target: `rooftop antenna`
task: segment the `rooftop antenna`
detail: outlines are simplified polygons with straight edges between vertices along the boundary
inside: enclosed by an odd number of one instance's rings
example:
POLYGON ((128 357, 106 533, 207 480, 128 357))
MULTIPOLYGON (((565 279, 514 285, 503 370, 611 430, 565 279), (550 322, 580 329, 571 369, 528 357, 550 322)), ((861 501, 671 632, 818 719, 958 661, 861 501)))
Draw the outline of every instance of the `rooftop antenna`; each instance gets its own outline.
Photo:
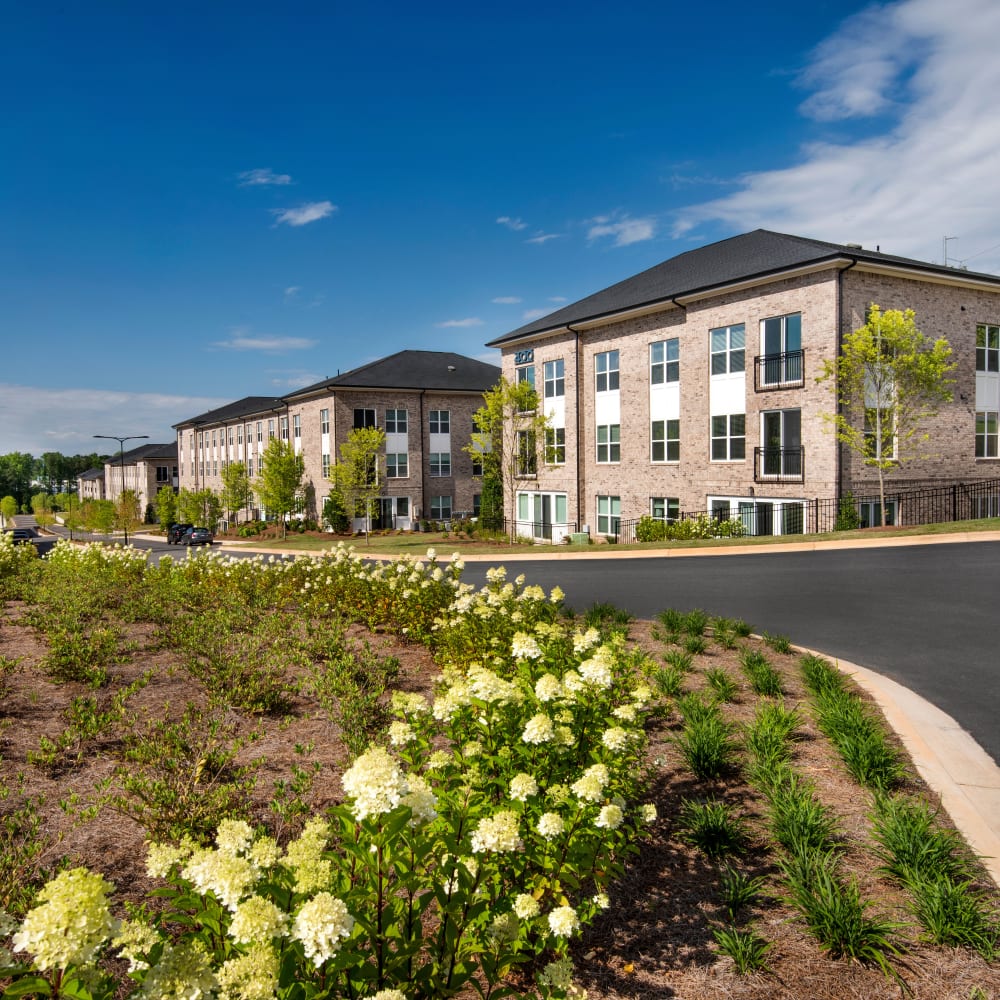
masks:
POLYGON ((948 237, 946 236, 942 238, 943 256, 942 262, 944 266, 948 266, 948 250, 947 245, 949 241, 957 240, 959 237, 948 237))

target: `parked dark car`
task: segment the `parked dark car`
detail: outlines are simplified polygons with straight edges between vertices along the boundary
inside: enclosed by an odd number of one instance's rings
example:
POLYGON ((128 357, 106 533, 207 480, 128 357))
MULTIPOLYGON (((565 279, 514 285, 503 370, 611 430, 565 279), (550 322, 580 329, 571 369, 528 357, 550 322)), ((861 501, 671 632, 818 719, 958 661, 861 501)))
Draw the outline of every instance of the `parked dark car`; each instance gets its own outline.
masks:
POLYGON ((14 544, 22 544, 31 543, 36 534, 29 528, 14 527, 14 528, 5 529, 5 533, 10 535, 14 544))
POLYGON ((180 539, 180 544, 187 546, 198 545, 211 545, 214 540, 214 535, 209 529, 200 527, 192 527, 187 530, 180 539))
POLYGON ((168 543, 173 544, 179 543, 185 532, 194 527, 192 523, 176 523, 170 525, 168 529, 167 538, 168 543))

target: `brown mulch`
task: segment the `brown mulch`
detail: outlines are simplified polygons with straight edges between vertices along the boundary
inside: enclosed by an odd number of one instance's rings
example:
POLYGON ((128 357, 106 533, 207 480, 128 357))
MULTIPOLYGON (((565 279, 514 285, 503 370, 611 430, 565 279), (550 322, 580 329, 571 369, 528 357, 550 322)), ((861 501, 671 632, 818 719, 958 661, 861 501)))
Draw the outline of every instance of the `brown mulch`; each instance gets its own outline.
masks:
MULTIPOLYGON (((708 786, 686 774, 670 738, 680 727, 676 713, 651 719, 649 757, 653 778, 650 794, 660 816, 611 893, 611 905, 574 946, 579 982, 593 1000, 620 998, 760 998, 878 998, 906 996, 899 984, 886 979, 881 970, 827 957, 781 897, 774 857, 765 836, 764 801, 738 774, 708 786), (768 972, 740 977, 717 951, 711 930, 727 921, 719 901, 719 867, 678 839, 676 819, 682 799, 716 794, 738 807, 752 833, 750 849, 735 861, 742 870, 767 878, 766 895, 741 923, 751 925, 772 944, 768 972)), ((43 734, 54 740, 67 726, 65 714, 74 697, 92 693, 82 684, 54 684, 39 668, 47 644, 24 620, 20 604, 8 601, 0 619, 0 657, 20 661, 0 686, 0 779, 10 794, 0 801, 0 817, 28 797, 38 800, 46 849, 40 863, 50 868, 64 858, 103 872, 118 886, 118 899, 143 900, 151 887, 143 869, 145 831, 134 821, 105 807, 91 818, 86 807, 98 801, 97 784, 113 775, 118 747, 110 738, 88 746, 82 760, 50 773, 28 761, 43 734)), ((816 783, 817 795, 838 814, 845 845, 844 870, 857 879, 874 912, 900 921, 907 952, 894 962, 911 996, 925 1000, 1000 998, 1000 969, 970 951, 922 944, 901 890, 879 876, 867 833, 869 798, 853 783, 804 707, 804 737, 797 745, 795 765, 816 783)), ((253 795, 255 819, 274 823, 268 807, 277 780, 289 778, 293 764, 320 763, 309 806, 318 810, 340 799, 339 775, 348 756, 336 729, 312 698, 299 693, 285 717, 249 718, 231 715, 241 733, 260 733, 242 752, 244 759, 261 761, 253 795), (305 756, 295 747, 312 746, 305 756)), ((158 717, 169 704, 175 711, 203 696, 174 651, 164 648, 155 629, 147 625, 123 625, 125 638, 134 645, 130 657, 110 668, 112 692, 152 670, 154 679, 128 703, 142 717, 158 717)), ((430 693, 438 668, 425 649, 356 627, 349 634, 400 660, 399 688, 430 693)), ((724 667, 741 688, 736 702, 725 706, 726 717, 739 724, 751 719, 757 702, 741 674, 736 651, 727 652, 711 644, 684 685, 688 691, 704 687, 703 669, 724 667)), ((766 651, 784 679, 786 705, 806 704, 794 657, 766 651)), ((658 660, 665 649, 648 621, 632 624, 630 638, 658 660)), ((912 772, 907 790, 930 795, 912 772)), ((982 888, 995 890, 984 876, 982 888)))

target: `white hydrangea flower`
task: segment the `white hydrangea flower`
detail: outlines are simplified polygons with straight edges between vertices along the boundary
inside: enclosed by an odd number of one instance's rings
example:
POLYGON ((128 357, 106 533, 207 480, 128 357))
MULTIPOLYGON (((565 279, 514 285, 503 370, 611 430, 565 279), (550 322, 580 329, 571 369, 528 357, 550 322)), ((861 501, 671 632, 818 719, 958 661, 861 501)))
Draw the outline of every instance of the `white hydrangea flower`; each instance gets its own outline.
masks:
POLYGON ((617 719, 621 721, 630 723, 635 722, 637 715, 637 708, 635 704, 625 704, 617 707, 612 711, 612 715, 617 719))
POLYGON ((600 641, 600 632, 595 628, 591 627, 582 633, 575 633, 573 643, 574 654, 580 655, 592 648, 600 641))
POLYGON ((640 817, 643 822, 648 824, 654 822, 657 818, 657 809, 655 804, 651 803, 645 803, 640 808, 640 817))
POLYGON ((563 691, 561 681, 551 673, 547 673, 538 679, 535 685, 535 692, 536 696, 540 702, 545 703, 559 699, 562 695, 563 691))
POLYGON ((539 977, 542 984, 558 990, 567 991, 571 988, 574 969, 572 959, 567 956, 547 964, 539 977))
MULTIPOLYGON (((141 956, 149 953, 160 940, 159 934, 149 925, 139 920, 123 920, 111 942, 112 947, 119 950, 121 956, 129 961, 129 972, 148 969, 148 964, 141 956)), ((4 936, 1 928, 0 930, 0 936, 4 936)))
POLYGON ((537 829, 540 835, 545 839, 550 840, 562 834, 565 829, 565 823, 563 819, 559 814, 553 812, 549 812, 542 815, 539 820, 537 825, 537 829))
POLYGON ((602 743, 608 749, 615 752, 623 750, 628 746, 630 739, 629 733, 621 727, 611 727, 604 732, 602 736, 602 743))
POLYGON ((471 836, 471 848, 474 854, 489 851, 501 853, 519 850, 523 845, 519 835, 518 814, 504 809, 489 817, 482 818, 471 836))
POLYGON ((622 808, 615 804, 611 804, 603 806, 595 822, 595 826, 611 830, 617 829, 622 823, 624 817, 622 808))
POLYGON ((516 659, 526 659, 530 660, 539 659, 542 655, 542 651, 534 637, 522 632, 516 632, 512 640, 512 656, 516 659))
POLYGON ((191 851, 191 844, 187 843, 177 846, 166 844, 151 843, 147 846, 146 871, 150 877, 163 878, 168 877, 175 865, 179 865, 190 857, 191 851))
POLYGON ((230 937, 238 944, 250 944, 283 936, 287 931, 288 917, 270 900, 261 896, 251 896, 236 907, 228 932, 230 937))
POLYGON ((578 668, 579 675, 584 681, 593 686, 603 689, 611 687, 613 678, 610 666, 606 659, 598 655, 602 651, 598 650, 598 654, 582 662, 578 668))
POLYGON ((408 780, 408 792, 402 798, 402 804, 409 807, 413 813, 409 825, 415 827, 431 821, 437 817, 436 807, 437 801, 431 786, 424 778, 412 774, 408 780))
POLYGON ((354 800, 350 810, 359 822, 370 816, 383 815, 398 806, 407 789, 407 783, 397 761, 384 749, 373 748, 360 756, 341 778, 341 783, 346 794, 354 800))
POLYGON ((581 778, 571 786, 572 793, 579 799, 592 802, 600 801, 603 797, 604 789, 609 779, 607 768, 602 764, 596 764, 587 769, 581 778))
POLYGON ((514 912, 521 920, 528 920, 538 915, 540 911, 540 907, 538 902, 532 895, 525 893, 521 893, 515 899, 513 907, 514 912))
POLYGON ((205 945, 198 939, 182 939, 175 945, 166 945, 158 963, 149 970, 136 996, 145 1000, 204 1000, 215 993, 218 983, 212 969, 205 945))
POLYGON ((384 989, 372 995, 371 1000, 407 1000, 406 996, 401 990, 395 989, 384 989))
POLYGON ((592 896, 592 901, 599 909, 604 910, 610 906, 610 901, 606 892, 601 891, 592 896))
POLYGON ((246 821, 235 819, 224 819, 219 824, 216 835, 216 844, 219 851, 230 854, 242 854, 248 849, 253 840, 253 829, 246 821))
POLYGON ((579 928, 580 922, 575 910, 569 906, 561 906, 552 910, 548 916, 549 927, 553 934, 560 937, 569 937, 579 928))
POLYGON ((305 955, 318 968, 331 958, 339 948, 341 940, 350 937, 355 922, 343 901, 326 892, 321 892, 301 906, 293 922, 291 936, 303 944, 305 955))
POLYGON ((538 785, 536 779, 530 775, 525 773, 521 773, 512 778, 510 784, 510 797, 515 800, 524 802, 530 797, 538 794, 538 785))
POLYGON ((399 747, 407 745, 416 739, 416 735, 412 727, 408 722, 402 721, 395 721, 390 724, 388 733, 390 744, 399 747))
POLYGON ((551 741, 555 735, 555 730, 551 719, 542 712, 533 716, 526 724, 521 738, 525 743, 534 744, 540 744, 551 741))
POLYGON ((468 680, 469 688, 473 696, 488 703, 505 704, 517 703, 520 699, 520 691, 516 685, 501 678, 495 673, 475 663, 468 669, 468 680))
POLYGON ((234 957, 225 962, 218 971, 219 1000, 273 1000, 279 984, 280 962, 277 950, 269 943, 252 943, 246 954, 234 957))
POLYGON ((212 891, 222 904, 232 912, 260 876, 260 871, 249 858, 211 850, 202 850, 194 853, 182 871, 182 876, 189 881, 201 892, 212 891))

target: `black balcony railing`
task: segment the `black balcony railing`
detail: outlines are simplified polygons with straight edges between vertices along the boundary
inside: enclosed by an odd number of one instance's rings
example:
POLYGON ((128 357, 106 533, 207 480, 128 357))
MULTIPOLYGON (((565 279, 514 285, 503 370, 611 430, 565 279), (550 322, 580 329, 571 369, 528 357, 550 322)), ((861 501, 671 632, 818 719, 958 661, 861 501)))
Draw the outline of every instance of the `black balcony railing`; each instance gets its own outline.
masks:
POLYGON ((757 482, 774 482, 781 481, 800 482, 804 481, 804 448, 756 447, 754 451, 754 477, 757 482))
POLYGON ((755 357, 755 391, 800 387, 804 385, 804 350, 764 355, 755 357))

